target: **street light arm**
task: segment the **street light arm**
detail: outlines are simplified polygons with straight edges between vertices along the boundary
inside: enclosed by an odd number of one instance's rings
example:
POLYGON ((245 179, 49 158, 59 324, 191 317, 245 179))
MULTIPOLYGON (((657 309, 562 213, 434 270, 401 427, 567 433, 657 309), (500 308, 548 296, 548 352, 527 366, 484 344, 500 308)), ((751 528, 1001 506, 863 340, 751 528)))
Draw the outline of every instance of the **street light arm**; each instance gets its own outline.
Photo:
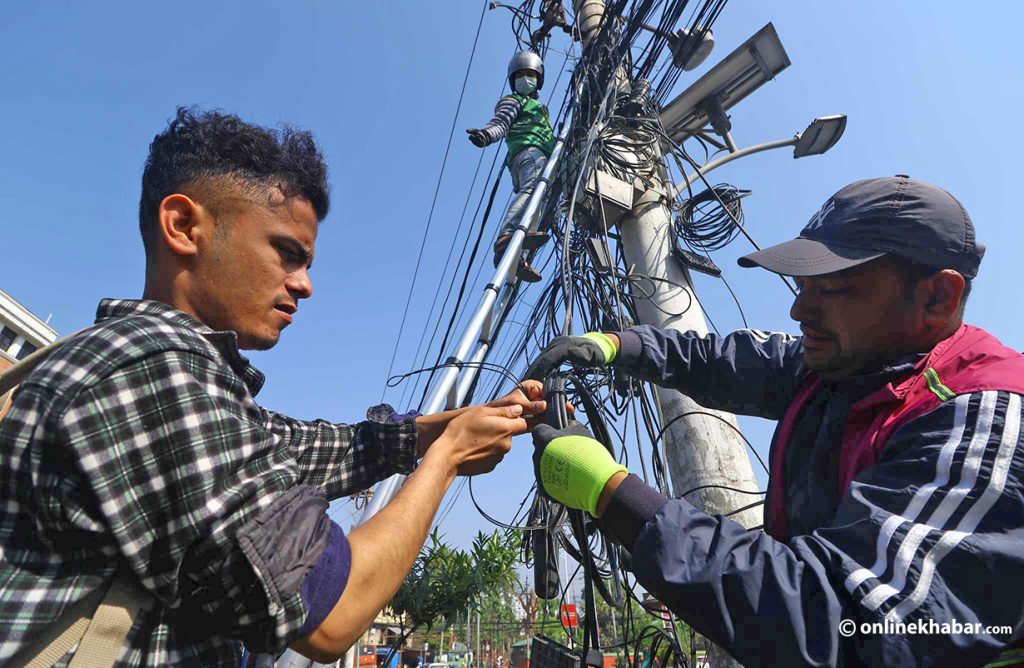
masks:
POLYGON ((795 146, 802 135, 797 134, 792 137, 785 139, 768 142, 740 149, 708 162, 693 173, 687 176, 681 182, 671 187, 670 198, 675 199, 693 183, 701 177, 716 168, 740 158, 753 154, 769 150, 791 146, 795 146))

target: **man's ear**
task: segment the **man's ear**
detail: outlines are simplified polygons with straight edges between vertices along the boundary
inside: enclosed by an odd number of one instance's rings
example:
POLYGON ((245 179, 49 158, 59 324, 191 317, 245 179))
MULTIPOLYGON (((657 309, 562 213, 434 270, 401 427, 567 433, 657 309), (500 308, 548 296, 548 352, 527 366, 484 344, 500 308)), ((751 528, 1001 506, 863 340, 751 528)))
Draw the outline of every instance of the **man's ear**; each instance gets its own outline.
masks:
POLYGON ((197 244, 198 230, 206 213, 197 203, 184 194, 176 193, 166 197, 161 201, 158 211, 158 239, 173 253, 180 256, 186 256, 195 255, 198 248, 197 244))
POLYGON ((925 290, 925 318, 930 324, 941 325, 947 324, 951 318, 955 317, 959 309, 965 285, 965 280, 962 275, 954 270, 942 270, 922 282, 922 286, 925 290))

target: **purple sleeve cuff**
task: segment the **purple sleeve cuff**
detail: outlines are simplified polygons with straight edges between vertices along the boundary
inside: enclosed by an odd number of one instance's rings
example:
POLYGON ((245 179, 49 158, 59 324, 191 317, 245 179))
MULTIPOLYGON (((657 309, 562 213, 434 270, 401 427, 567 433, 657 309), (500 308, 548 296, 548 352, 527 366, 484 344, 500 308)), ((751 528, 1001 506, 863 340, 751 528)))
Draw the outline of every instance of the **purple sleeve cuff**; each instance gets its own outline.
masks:
POLYGON ((663 496, 650 487, 634 474, 629 474, 615 491, 598 523, 601 529, 612 538, 628 549, 632 549, 637 537, 644 526, 667 501, 663 496))
POLYGON ((366 412, 366 419, 374 422, 391 423, 400 423, 423 415, 419 411, 413 410, 406 413, 399 413, 390 404, 382 403, 369 408, 366 412))
POLYGON ((307 618, 300 631, 300 637, 307 637, 325 620, 339 599, 347 583, 351 566, 351 551, 347 538, 339 525, 332 521, 329 532, 329 543, 318 562, 308 574, 301 585, 300 592, 308 611, 307 618))
POLYGON ((389 417, 389 421, 396 423, 404 422, 404 421, 422 416, 422 413, 416 410, 414 410, 407 413, 401 414, 393 411, 389 417))
POLYGON ((619 338, 619 349, 612 366, 627 366, 632 362, 640 358, 642 351, 642 343, 639 335, 630 330, 619 332, 610 332, 619 338))

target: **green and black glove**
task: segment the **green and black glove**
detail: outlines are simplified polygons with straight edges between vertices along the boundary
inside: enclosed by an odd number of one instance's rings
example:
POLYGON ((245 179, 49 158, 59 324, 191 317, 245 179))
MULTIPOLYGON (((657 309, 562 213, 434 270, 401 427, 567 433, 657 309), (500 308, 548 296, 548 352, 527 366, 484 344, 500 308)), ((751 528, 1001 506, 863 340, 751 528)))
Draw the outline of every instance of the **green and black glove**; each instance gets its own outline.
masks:
POLYGON ((597 367, 612 364, 617 354, 617 348, 614 342, 608 335, 598 332, 592 332, 579 336, 562 336, 554 338, 529 367, 525 375, 526 379, 543 380, 548 374, 557 369, 565 362, 584 367, 597 367))
POLYGON ((599 498, 606 484, 618 472, 628 472, 626 467, 616 461, 604 446, 591 435, 587 428, 573 420, 567 428, 559 430, 545 424, 538 425, 532 432, 535 449, 533 457, 535 474, 539 487, 546 496, 569 508, 584 510, 596 517, 599 498))

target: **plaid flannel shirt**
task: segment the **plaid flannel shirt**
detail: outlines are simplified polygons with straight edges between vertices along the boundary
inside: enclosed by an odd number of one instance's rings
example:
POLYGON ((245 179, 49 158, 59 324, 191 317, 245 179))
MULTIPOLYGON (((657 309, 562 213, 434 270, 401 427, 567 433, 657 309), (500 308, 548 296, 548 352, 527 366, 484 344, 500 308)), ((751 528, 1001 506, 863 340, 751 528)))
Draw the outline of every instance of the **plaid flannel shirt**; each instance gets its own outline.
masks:
POLYGON ((313 486, 329 500, 364 488, 392 474, 409 472, 415 464, 415 425, 411 419, 397 424, 369 420, 353 425, 297 420, 261 408, 254 399, 265 378, 239 353, 234 332, 216 332, 173 308, 156 302, 102 300, 96 324, 50 355, 16 391, 10 411, 0 423, 0 441, 6 451, 0 461, 0 664, 59 618, 63 610, 110 582, 117 570, 133 572, 156 602, 138 617, 119 656, 117 666, 170 665, 238 666, 243 642, 256 651, 279 652, 295 639, 308 613, 299 593, 285 597, 261 578, 236 541, 240 529, 283 494, 299 485, 313 486))

